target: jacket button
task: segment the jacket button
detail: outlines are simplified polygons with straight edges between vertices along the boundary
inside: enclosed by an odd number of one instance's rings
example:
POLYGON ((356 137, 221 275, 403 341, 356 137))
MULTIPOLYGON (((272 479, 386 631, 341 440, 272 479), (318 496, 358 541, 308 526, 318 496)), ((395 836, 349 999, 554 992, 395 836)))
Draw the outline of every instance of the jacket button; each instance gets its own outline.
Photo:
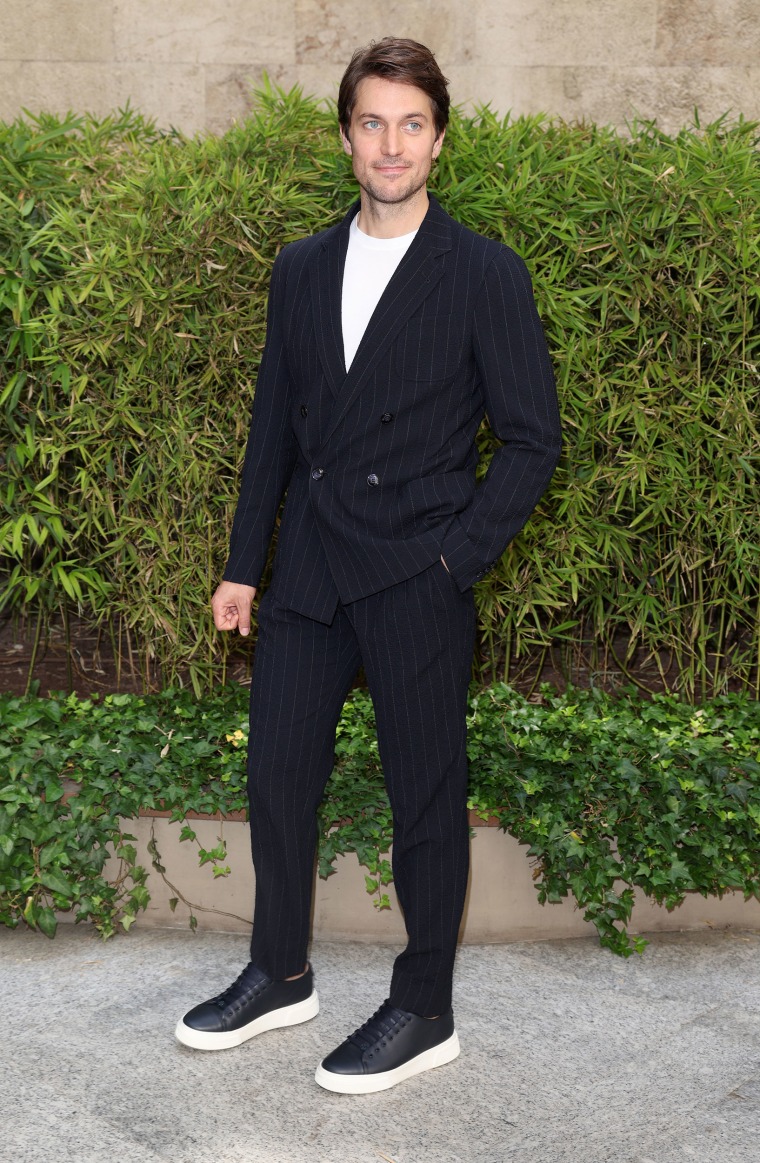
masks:
POLYGON ((302 417, 306 417, 307 415, 307 408, 305 404, 300 405, 300 413, 302 417))
POLYGON ((386 423, 393 419, 393 413, 389 412, 385 412, 380 416, 381 422, 386 423))
POLYGON ((324 468, 313 468, 311 474, 312 478, 316 480, 320 479, 324 473, 324 468))
POLYGON ((379 477, 373 473, 368 476, 367 481, 368 484, 373 486, 379 484, 379 477))

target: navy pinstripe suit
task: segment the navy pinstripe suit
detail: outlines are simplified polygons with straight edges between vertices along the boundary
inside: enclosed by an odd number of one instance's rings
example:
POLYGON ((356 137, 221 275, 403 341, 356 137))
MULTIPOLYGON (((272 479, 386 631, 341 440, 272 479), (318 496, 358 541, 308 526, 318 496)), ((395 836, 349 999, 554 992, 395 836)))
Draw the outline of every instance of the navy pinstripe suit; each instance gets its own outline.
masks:
POLYGON ((409 934, 409 945, 395 961, 390 1000, 403 1008, 433 1016, 450 1004, 451 974, 468 870, 465 711, 475 632, 473 583, 484 576, 525 523, 551 478, 561 450, 555 380, 526 265, 513 249, 464 229, 431 196, 427 214, 376 307, 347 374, 343 356, 340 291, 351 220, 361 206, 357 201, 339 225, 284 247, 272 270, 266 337, 224 579, 258 586, 280 503, 286 492, 270 586, 258 604, 258 636, 251 687, 249 789, 256 894, 251 959, 274 978, 300 973, 305 960, 313 873, 316 808, 333 765, 335 729, 344 700, 362 664, 376 711, 379 749, 394 815, 393 875, 409 934), (475 437, 485 412, 500 444, 477 488, 475 437))

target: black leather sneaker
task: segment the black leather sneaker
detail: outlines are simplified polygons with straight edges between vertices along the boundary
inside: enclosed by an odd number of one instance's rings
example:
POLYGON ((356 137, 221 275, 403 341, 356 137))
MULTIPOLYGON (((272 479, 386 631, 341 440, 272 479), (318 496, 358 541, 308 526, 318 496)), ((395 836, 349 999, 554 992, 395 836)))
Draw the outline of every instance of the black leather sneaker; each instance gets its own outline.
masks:
POLYGON ((292 980, 272 980, 250 962, 235 981, 219 995, 193 1008, 180 1019, 174 1032, 180 1042, 194 1049, 213 1050, 232 1048, 262 1032, 303 1022, 315 1016, 319 1009, 318 997, 313 985, 313 972, 311 964, 303 975, 292 980))
POLYGON ((436 1019, 430 1019, 393 1007, 387 999, 371 1018, 361 1026, 317 1066, 315 1078, 320 1085, 331 1091, 349 1094, 364 1094, 389 1088, 414 1075, 449 1062, 458 1056, 460 1049, 451 1008, 436 1019))

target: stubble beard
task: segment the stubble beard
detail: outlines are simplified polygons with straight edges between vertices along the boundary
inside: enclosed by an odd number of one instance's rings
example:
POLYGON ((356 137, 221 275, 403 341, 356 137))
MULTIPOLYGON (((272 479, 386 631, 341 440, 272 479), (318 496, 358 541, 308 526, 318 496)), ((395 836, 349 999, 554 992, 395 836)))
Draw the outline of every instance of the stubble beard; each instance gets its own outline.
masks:
POLYGON ((388 187, 378 185, 373 182, 371 177, 364 176, 356 178, 361 188, 372 200, 385 205, 397 205, 407 201, 414 197, 419 191, 425 187, 432 166, 428 166, 425 172, 412 179, 408 185, 397 187, 392 186, 388 187))

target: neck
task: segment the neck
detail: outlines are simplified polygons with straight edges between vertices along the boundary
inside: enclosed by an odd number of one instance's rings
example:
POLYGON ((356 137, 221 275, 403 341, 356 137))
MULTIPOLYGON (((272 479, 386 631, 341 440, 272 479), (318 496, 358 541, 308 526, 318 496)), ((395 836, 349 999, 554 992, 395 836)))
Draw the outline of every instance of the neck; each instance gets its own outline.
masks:
POLYGON ((411 197, 400 203, 382 203, 371 197, 365 190, 361 188, 361 207, 356 223, 364 233, 373 237, 382 238, 398 237, 418 229, 426 215, 429 207, 429 201, 426 188, 424 186, 411 197))

